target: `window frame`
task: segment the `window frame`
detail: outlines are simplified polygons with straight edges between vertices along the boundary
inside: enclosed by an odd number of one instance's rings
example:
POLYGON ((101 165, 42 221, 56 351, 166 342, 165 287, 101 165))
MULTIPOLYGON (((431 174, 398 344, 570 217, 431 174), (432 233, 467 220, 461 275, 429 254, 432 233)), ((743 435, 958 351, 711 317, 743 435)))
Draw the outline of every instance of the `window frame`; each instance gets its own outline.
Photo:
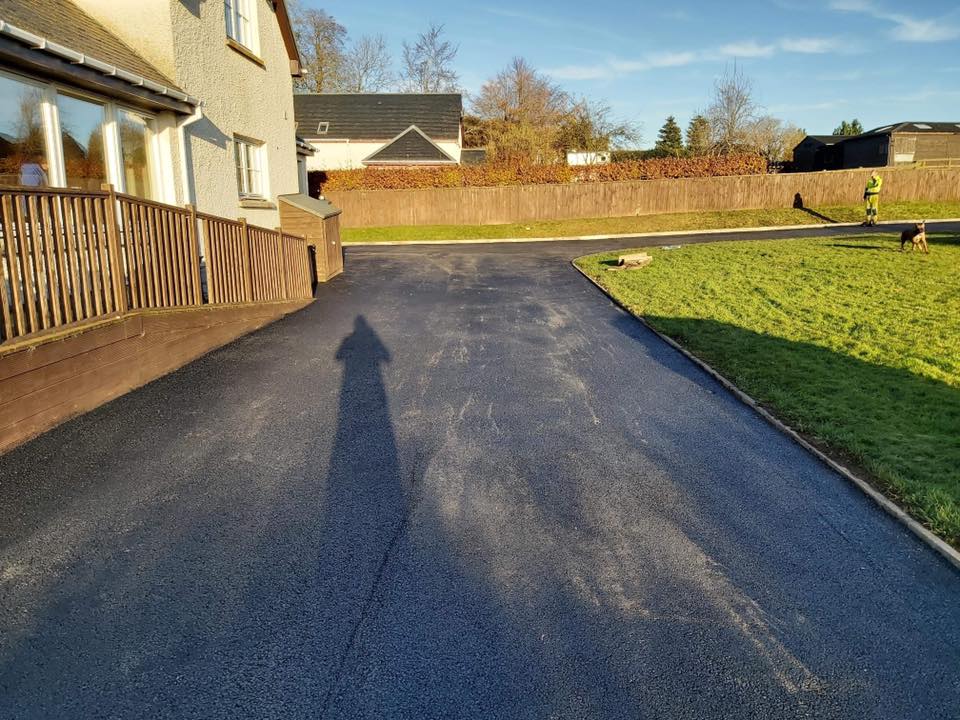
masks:
POLYGON ((159 147, 157 123, 156 115, 119 103, 115 103, 110 110, 112 114, 112 120, 114 128, 113 134, 116 140, 116 175, 118 182, 113 183, 119 192, 127 193, 126 180, 123 164, 122 141, 120 133, 120 121, 119 117, 121 112, 137 116, 144 120, 146 128, 147 162, 147 172, 153 197, 145 199, 157 201, 161 193, 161 185, 160 166, 162 159, 159 147))
POLYGON ((249 0, 224 0, 224 10, 225 32, 227 38, 256 54, 259 50, 256 17, 256 5, 249 0))
POLYGON ((241 201, 250 199, 255 200, 266 199, 267 193, 265 151, 265 145, 262 141, 246 136, 235 134, 233 138, 235 167, 238 197, 241 201), (252 170, 256 174, 257 188, 245 187, 249 182, 249 174, 252 170), (242 151, 247 147, 250 151, 250 158, 242 151))
POLYGON ((126 182, 123 170, 118 119, 118 111, 124 111, 138 116, 147 121, 148 167, 152 197, 143 199, 157 201, 163 193, 160 172, 162 158, 159 147, 156 115, 89 91, 54 81, 46 81, 0 68, 0 76, 38 88, 42 91, 41 112, 48 167, 49 188, 68 188, 63 148, 60 115, 57 100, 60 95, 101 105, 104 109, 103 136, 104 158, 107 180, 118 192, 127 193, 126 182))

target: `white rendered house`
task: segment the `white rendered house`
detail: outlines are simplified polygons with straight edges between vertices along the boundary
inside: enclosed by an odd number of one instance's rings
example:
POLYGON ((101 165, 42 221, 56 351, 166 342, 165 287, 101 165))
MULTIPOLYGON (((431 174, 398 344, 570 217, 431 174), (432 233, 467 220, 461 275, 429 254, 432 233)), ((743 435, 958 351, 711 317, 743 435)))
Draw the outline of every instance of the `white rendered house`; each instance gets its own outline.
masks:
POLYGON ((276 196, 301 191, 291 81, 300 71, 299 59, 284 0, 34 0, 19 2, 0 2, 0 184, 31 184, 98 189, 101 183, 112 183, 118 191, 172 204, 193 203, 199 211, 227 217, 245 216, 251 223, 271 227, 279 224, 276 196))
POLYGON ((384 93, 349 94, 324 93, 320 94, 296 94, 294 98, 298 135, 313 147, 314 155, 305 160, 306 169, 311 171, 352 169, 376 166, 437 166, 460 164, 462 148, 462 96, 457 93, 384 93))

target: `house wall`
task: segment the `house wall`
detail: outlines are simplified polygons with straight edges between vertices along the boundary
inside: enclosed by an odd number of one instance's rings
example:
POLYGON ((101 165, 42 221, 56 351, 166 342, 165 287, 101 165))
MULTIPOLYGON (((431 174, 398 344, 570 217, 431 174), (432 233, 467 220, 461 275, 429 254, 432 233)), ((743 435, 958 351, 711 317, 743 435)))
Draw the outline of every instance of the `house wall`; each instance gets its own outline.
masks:
MULTIPOLYGON (((362 161, 391 141, 393 137, 384 140, 364 141, 336 140, 325 140, 311 139, 307 140, 314 149, 314 155, 307 158, 307 171, 352 169, 365 167, 362 161)), ((459 141, 443 140, 433 140, 436 144, 459 163, 461 154, 461 147, 459 141)))
MULTIPOLYGON (((78 6, 122 39, 159 70, 172 80, 176 70, 170 50, 170 41, 173 31, 169 0, 71 0, 78 6)), ((197 5, 200 0, 186 0, 187 4, 197 5)))
POLYGON ((228 46, 222 2, 195 0, 139 0, 135 3, 112 0, 78 0, 79 4, 133 47, 143 48, 143 54, 184 91, 202 100, 202 118, 185 126, 185 144, 177 138, 170 147, 170 170, 175 179, 177 203, 193 202, 200 211, 227 217, 244 217, 251 223, 272 228, 279 224, 276 195, 298 192, 298 179, 292 82, 289 60, 271 0, 252 0, 259 47, 252 49, 262 61, 261 65, 228 46), (235 134, 264 143, 265 195, 274 207, 259 209, 240 206, 232 141, 235 134), (184 163, 190 169, 184 178, 184 163))

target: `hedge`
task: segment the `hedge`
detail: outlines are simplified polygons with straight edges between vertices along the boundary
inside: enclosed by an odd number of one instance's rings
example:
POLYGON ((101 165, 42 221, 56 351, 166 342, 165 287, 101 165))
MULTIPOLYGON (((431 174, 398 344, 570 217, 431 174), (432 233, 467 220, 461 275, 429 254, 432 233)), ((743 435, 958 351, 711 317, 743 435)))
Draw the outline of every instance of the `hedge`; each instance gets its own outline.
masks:
POLYGON ((561 164, 508 166, 502 165, 459 166, 421 168, 368 168, 310 173, 323 191, 344 190, 368 190, 498 186, 536 184, 557 184, 577 182, 594 182, 762 174, 767 172, 766 159, 753 155, 726 155, 724 156, 684 158, 663 158, 622 162, 590 166, 570 166, 561 164))

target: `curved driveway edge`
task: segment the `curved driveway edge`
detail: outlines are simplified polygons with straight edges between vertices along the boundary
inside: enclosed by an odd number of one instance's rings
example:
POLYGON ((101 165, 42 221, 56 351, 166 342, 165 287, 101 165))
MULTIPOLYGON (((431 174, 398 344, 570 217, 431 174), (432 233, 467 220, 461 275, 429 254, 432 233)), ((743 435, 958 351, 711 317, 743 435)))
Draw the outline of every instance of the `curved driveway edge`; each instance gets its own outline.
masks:
POLYGON ((575 263, 585 255, 572 260, 570 264, 617 306, 641 323, 662 340, 697 365, 722 385, 738 399, 751 408, 771 425, 792 439, 858 488, 884 510, 905 526, 958 570, 960 570, 960 551, 954 548, 920 523, 894 501, 876 489, 866 480, 860 477, 807 440, 804 436, 779 418, 709 364, 684 347, 672 338, 658 330, 641 315, 637 315, 575 263))

